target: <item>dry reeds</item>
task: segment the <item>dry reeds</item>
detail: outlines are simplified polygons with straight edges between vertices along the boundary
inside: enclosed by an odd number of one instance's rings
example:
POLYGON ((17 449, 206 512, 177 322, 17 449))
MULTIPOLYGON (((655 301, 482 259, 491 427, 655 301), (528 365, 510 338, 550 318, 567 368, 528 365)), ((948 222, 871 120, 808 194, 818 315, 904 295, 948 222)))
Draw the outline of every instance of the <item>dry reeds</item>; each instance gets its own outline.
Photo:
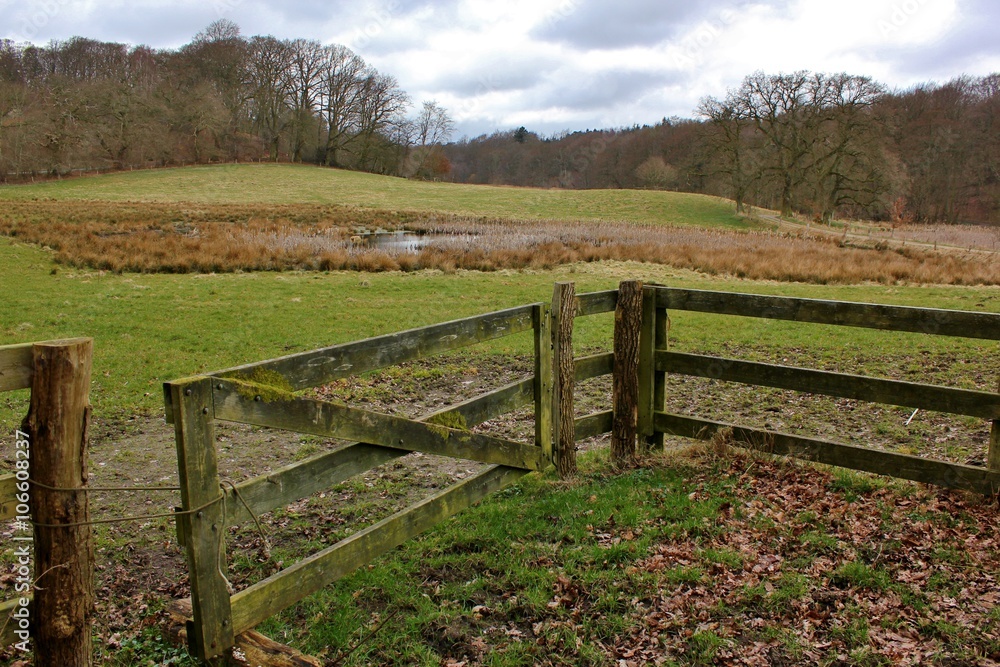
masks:
POLYGON ((52 248, 61 264, 120 272, 207 272, 281 270, 411 271, 432 268, 445 271, 550 268, 561 264, 607 260, 627 260, 665 264, 698 271, 746 278, 819 283, 857 283, 1000 284, 1000 265, 995 254, 940 252, 917 248, 851 247, 825 237, 620 223, 565 222, 475 218, 322 206, 203 206, 186 208, 180 205, 42 201, 8 203, 0 214, 0 233, 52 248), (360 229, 409 229, 431 240, 418 249, 374 248, 357 240, 360 229))

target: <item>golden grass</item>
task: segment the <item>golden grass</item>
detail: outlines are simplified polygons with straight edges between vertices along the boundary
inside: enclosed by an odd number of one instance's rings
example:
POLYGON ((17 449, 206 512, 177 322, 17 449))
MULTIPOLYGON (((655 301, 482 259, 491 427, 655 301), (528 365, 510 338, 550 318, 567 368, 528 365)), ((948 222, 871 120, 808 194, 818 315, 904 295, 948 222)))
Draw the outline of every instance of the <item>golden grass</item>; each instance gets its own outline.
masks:
POLYGON ((40 202, 8 202, 0 216, 0 233, 51 248, 60 264, 119 272, 214 272, 280 270, 410 271, 433 268, 446 271, 549 268, 565 263, 625 260, 658 263, 716 275, 825 284, 842 283, 1000 284, 1000 264, 995 255, 945 253, 915 248, 847 247, 835 239, 759 231, 750 232, 628 223, 516 220, 313 205, 195 205, 44 201, 40 202), (416 251, 379 250, 351 238, 361 229, 406 229, 435 236, 434 242, 416 251))

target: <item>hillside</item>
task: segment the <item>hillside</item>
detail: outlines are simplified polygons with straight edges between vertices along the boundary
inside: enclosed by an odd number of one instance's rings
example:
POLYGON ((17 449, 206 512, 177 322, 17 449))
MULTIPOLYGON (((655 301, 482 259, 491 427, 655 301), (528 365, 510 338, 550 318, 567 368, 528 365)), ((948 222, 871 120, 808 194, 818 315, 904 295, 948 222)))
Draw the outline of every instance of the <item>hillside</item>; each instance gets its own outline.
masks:
POLYGON ((0 200, 47 199, 201 203, 206 204, 339 204, 382 209, 448 213, 505 218, 596 220, 701 225, 699 226, 745 228, 749 224, 735 215, 732 203, 722 198, 675 192, 632 190, 571 190, 501 187, 416 181, 364 173, 288 164, 241 164, 192 167, 119 173, 29 185, 0 187, 0 200))

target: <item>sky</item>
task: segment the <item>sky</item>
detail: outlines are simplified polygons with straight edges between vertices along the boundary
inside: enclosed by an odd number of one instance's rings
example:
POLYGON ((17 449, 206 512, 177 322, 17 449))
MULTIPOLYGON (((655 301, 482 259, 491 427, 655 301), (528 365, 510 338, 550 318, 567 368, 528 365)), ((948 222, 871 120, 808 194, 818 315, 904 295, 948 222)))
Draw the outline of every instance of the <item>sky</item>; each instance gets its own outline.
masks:
POLYGON ((722 97, 755 70, 774 73, 804 70, 868 75, 894 89, 926 82, 943 82, 963 74, 978 76, 1000 71, 1000 3, 995 0, 629 0, 351 0, 0 0, 0 38, 41 44, 74 36, 177 49, 220 17, 237 23, 245 36, 263 34, 347 45, 381 72, 395 76, 416 106, 432 100, 446 108, 456 124, 456 138, 524 127, 546 136, 568 131, 653 124, 666 117, 694 117, 699 100, 706 96, 722 97))

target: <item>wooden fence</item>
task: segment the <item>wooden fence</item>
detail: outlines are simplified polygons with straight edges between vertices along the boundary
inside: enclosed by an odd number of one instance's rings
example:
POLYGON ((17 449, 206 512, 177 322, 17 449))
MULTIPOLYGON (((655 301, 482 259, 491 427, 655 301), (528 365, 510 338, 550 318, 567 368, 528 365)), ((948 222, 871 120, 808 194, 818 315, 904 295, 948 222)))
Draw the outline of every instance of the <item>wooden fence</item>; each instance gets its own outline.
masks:
POLYGON ((31 389, 29 414, 16 436, 15 473, 0 476, 0 520, 22 522, 13 539, 18 564, 16 597, 0 604, 1 642, 6 645, 23 643, 34 650, 35 664, 77 667, 91 664, 91 621, 94 598, 94 550, 86 493, 81 491, 86 485, 87 432, 90 418, 89 395, 93 347, 92 339, 74 339, 0 347, 0 392, 31 389), (30 524, 30 535, 23 534, 30 524))
POLYGON ((531 471, 544 469, 552 460, 552 370, 549 306, 535 304, 257 363, 165 384, 167 418, 175 425, 183 509, 177 520, 179 541, 187 547, 193 608, 187 635, 191 652, 204 659, 216 657, 234 645, 234 637, 498 489, 505 487, 531 471), (225 526, 252 520, 252 516, 279 508, 414 450, 492 464, 487 469, 286 568, 248 588, 232 594, 225 578, 225 526), (535 371, 532 376, 451 407, 413 420, 303 397, 295 392, 361 373, 532 330, 535 343, 535 371), (358 442, 232 486, 224 487, 218 473, 213 423, 217 420, 257 425, 358 442), (470 431, 470 427, 529 404, 534 404, 535 436, 531 445, 470 431))
POLYGON ((647 286, 644 290, 643 331, 636 334, 641 337, 639 432, 655 439, 665 434, 707 440, 725 428, 729 441, 745 447, 888 476, 993 495, 1000 491, 1000 394, 799 368, 721 357, 670 352, 666 343, 666 322, 670 311, 687 311, 945 336, 1000 340, 1000 314, 894 306, 647 286), (993 422, 986 467, 966 465, 735 425, 665 411, 665 376, 671 373, 981 418, 993 422))
POLYGON ((175 425, 183 507, 177 519, 179 540, 186 546, 192 591, 192 614, 187 633, 191 653, 207 659, 224 653, 241 633, 525 474, 558 462, 560 471, 571 470, 573 442, 612 432, 612 448, 662 447, 666 435, 706 439, 725 429, 731 443, 889 476, 992 494, 1000 488, 1000 395, 671 351, 668 347, 669 313, 682 310, 813 323, 1000 340, 1000 315, 680 289, 623 282, 622 289, 576 296, 570 284, 557 285, 552 306, 535 304, 234 368, 165 384, 166 418, 175 425), (993 421, 989 468, 968 466, 733 425, 665 411, 669 374, 681 374, 973 416, 993 421), (230 592, 225 575, 225 526, 245 522, 413 451, 481 461, 492 466, 237 593, 230 592), (534 334, 534 375, 415 421, 303 397, 296 392, 350 376, 526 331, 534 334), (240 484, 225 486, 219 478, 213 424, 217 419, 358 441, 240 484), (615 311, 615 352, 572 358, 572 332, 574 319, 615 311), (467 430, 492 418, 533 403, 535 418, 535 442, 525 444, 467 430), (613 408, 573 419, 573 383, 614 374, 613 408))

